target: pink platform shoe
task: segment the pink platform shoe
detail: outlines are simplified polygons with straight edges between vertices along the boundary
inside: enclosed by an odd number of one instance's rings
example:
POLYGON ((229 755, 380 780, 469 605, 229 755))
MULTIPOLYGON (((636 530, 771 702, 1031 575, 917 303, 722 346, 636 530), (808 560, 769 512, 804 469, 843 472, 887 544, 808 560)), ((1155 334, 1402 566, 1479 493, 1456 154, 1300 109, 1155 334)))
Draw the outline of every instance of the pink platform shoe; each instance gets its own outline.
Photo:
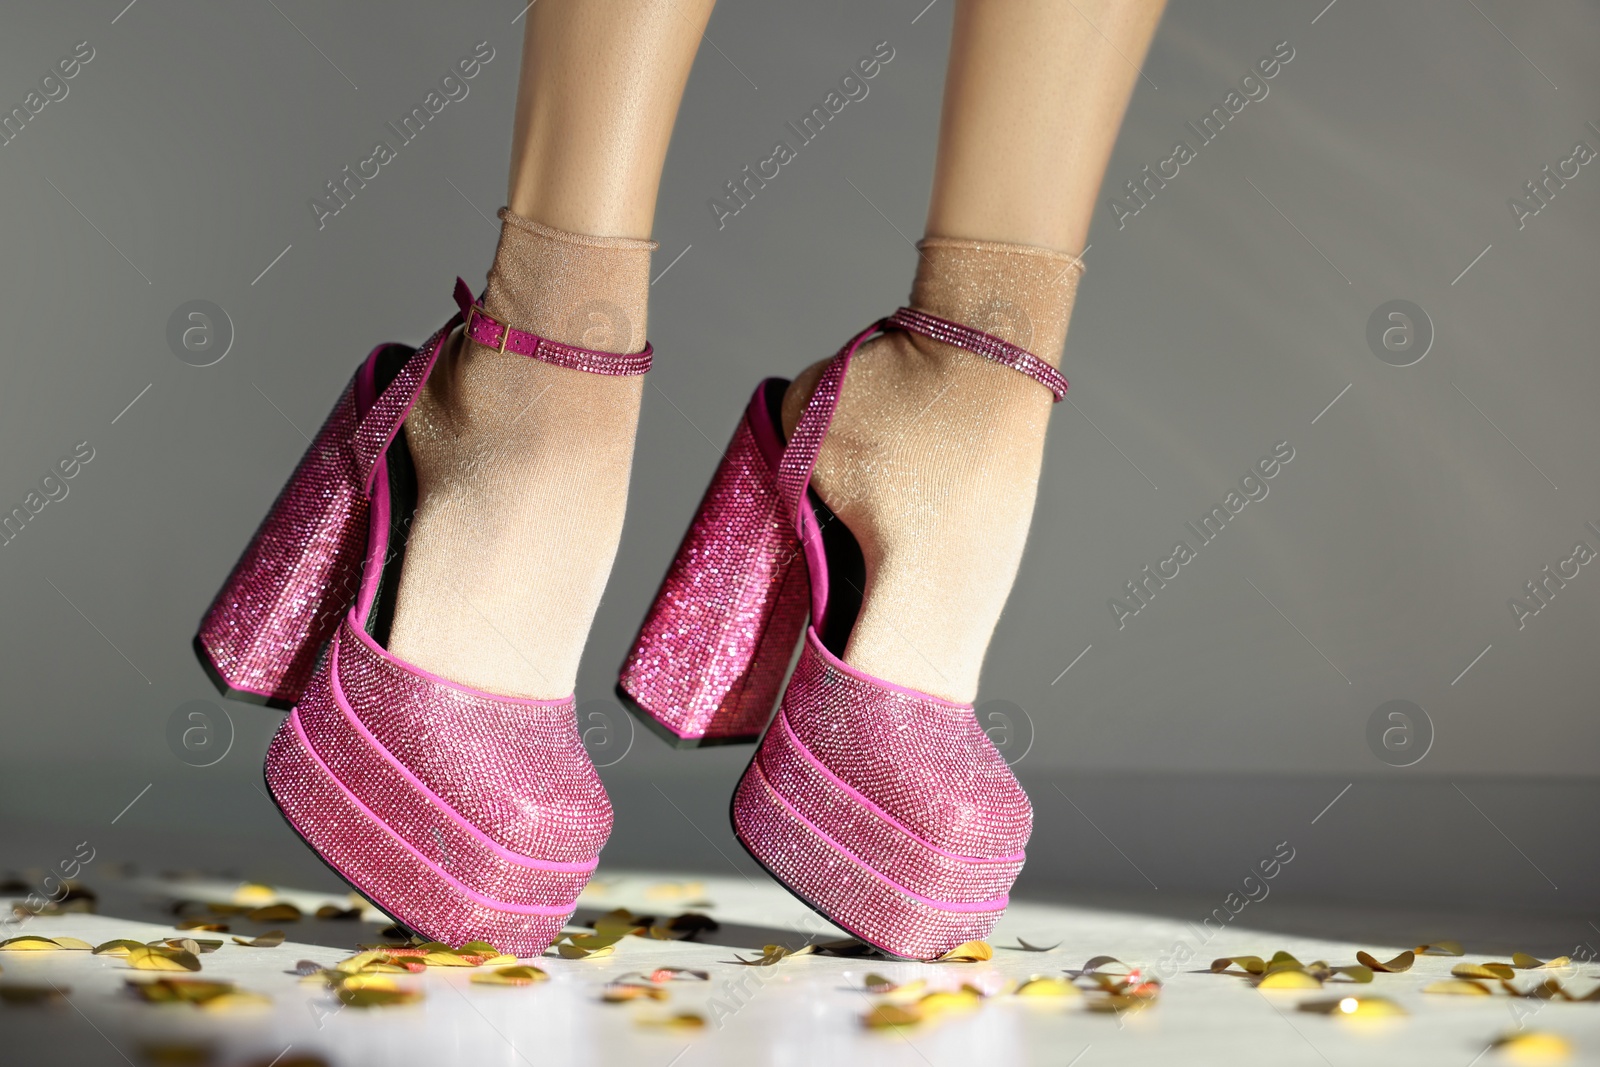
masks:
POLYGON ((333 869, 397 922, 430 939, 456 944, 483 939, 516 956, 539 955, 558 934, 593 871, 612 824, 612 808, 578 734, 573 701, 506 698, 458 685, 398 659, 385 650, 417 486, 402 425, 456 325, 477 343, 572 368, 610 375, 642 374, 652 354, 614 355, 561 345, 503 325, 484 313, 458 278, 455 297, 462 311, 419 349, 383 345, 368 357, 205 617, 195 646, 221 689, 267 702, 295 704, 269 746, 265 783, 290 825, 333 869))
POLYGON ((1068 384, 1052 366, 1002 339, 904 307, 852 339, 827 367, 790 440, 785 444, 777 415, 786 382, 771 378, 757 390, 622 670, 618 691, 652 727, 680 745, 752 741, 767 729, 732 798, 734 832, 753 857, 798 898, 853 935, 892 955, 927 960, 989 932, 1003 913, 1031 831, 1032 809, 1025 793, 976 720, 973 708, 894 685, 849 667, 840 658, 859 610, 865 577, 860 548, 808 485, 851 358, 862 342, 881 331, 906 330, 981 354, 1029 375, 1063 399, 1068 384), (777 715, 770 712, 809 611, 811 621, 777 715))

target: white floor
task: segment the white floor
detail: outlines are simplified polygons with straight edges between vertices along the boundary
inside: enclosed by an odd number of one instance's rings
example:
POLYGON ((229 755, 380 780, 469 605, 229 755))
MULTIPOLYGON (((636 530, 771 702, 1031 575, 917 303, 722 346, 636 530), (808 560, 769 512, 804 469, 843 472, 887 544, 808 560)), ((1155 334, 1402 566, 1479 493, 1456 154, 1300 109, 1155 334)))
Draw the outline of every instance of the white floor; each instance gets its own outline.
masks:
MULTIPOLYGON (((1600 1003, 1425 995, 1419 991, 1463 959, 1423 956, 1407 974, 1380 974, 1372 985, 1331 984, 1322 991, 1264 993, 1241 979, 1204 972, 1213 957, 1288 951, 1303 960, 1347 964, 1361 948, 1385 960, 1408 944, 1361 944, 1264 933, 1233 925, 1202 946, 1200 932, 1184 921, 1018 902, 992 937, 992 962, 932 965, 810 955, 755 969, 735 964, 765 943, 840 936, 768 880, 712 877, 690 880, 605 871, 581 901, 580 917, 617 907, 664 917, 690 910, 708 912, 723 924, 715 945, 625 938, 610 957, 592 960, 541 959, 552 980, 522 989, 471 985, 467 969, 435 969, 400 982, 425 990, 421 1003, 400 1008, 344 1009, 322 987, 300 981, 292 970, 301 959, 331 965, 378 936, 376 924, 298 923, 307 941, 264 950, 227 945, 202 957, 204 976, 272 997, 270 1009, 214 1016, 192 1007, 141 1004, 123 990, 126 979, 158 976, 130 970, 124 960, 80 952, 0 952, 0 985, 54 984, 70 991, 67 1004, 0 1007, 0 1062, 24 1064, 150 1064, 155 1046, 207 1046, 216 1065, 289 1063, 308 1055, 339 1066, 642 1064, 648 1067, 709 1067, 713 1064, 903 1064, 912 1067, 969 1067, 974 1064, 1203 1064, 1346 1065, 1388 1063, 1452 1067, 1517 1062, 1514 1054, 1487 1045, 1516 1028, 1562 1035, 1574 1050, 1566 1062, 1600 1062, 1600 1003), (1175 973, 1151 1007, 1123 1015, 1090 1012, 1085 998, 1031 1002, 1008 996, 989 997, 976 1011, 897 1031, 868 1030, 860 1019, 878 999, 862 989, 867 973, 955 988, 967 982, 989 990, 1034 974, 1061 976, 1100 954, 1175 973), (602 1003, 602 986, 624 975, 670 966, 709 970, 711 982, 673 982, 666 1002, 602 1003), (1385 996, 1405 1007, 1407 1016, 1384 1022, 1298 1011, 1297 1003, 1332 995, 1385 996), (705 1019, 699 1030, 658 1024, 678 1012, 705 1019), (1183 968, 1170 967, 1175 947, 1187 943, 1195 955, 1183 968), (1060 946, 1048 952, 1021 951, 1017 940, 1060 946)), ((153 915, 164 898, 232 900, 234 885, 145 881, 124 887, 142 906, 30 919, 12 933, 72 936, 97 944, 117 937, 147 941, 177 934, 171 927, 117 917, 116 913, 153 915)), ((1600 981, 1600 968, 1586 963, 1566 983, 1581 994, 1600 981)), ((276 896, 309 908, 347 898, 282 890, 276 896)), ((234 921, 233 933, 259 933, 265 925, 234 921)))

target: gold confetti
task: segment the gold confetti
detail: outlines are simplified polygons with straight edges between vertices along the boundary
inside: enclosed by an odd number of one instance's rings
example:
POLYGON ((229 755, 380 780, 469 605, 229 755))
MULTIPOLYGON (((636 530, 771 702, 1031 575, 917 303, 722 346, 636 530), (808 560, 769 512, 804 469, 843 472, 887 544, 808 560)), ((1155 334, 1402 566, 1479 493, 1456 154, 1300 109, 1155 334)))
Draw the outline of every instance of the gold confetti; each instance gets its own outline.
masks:
POLYGON ((143 1061, 163 1067, 188 1067, 213 1063, 214 1051, 208 1046, 177 1043, 148 1043, 140 1046, 138 1051, 143 1061))
POLYGON ((659 1028, 664 1028, 676 1030, 701 1030, 707 1025, 703 1016, 693 1012, 682 1012, 664 1018, 656 1019, 639 1019, 640 1025, 659 1028))
POLYGON ((19 1005, 40 1006, 64 1001, 71 988, 47 985, 43 986, 16 984, 0 984, 0 1001, 10 1005, 19 1005))
POLYGON ((1499 963, 1474 964, 1470 963, 1462 963, 1453 967, 1451 973, 1454 977, 1478 979, 1509 979, 1514 977, 1515 972, 1512 966, 1499 963))
POLYGON ((1398 1003, 1384 996, 1347 997, 1309 1000, 1296 1005, 1298 1010, 1308 1012, 1358 1018, 1372 1018, 1402 1016, 1408 1014, 1398 1003))
POLYGON ((361 1008, 401 1006, 418 1002, 423 995, 421 990, 401 987, 392 980, 379 975, 352 975, 340 983, 336 994, 339 1000, 347 1006, 361 1008))
POLYGON ((93 954, 102 955, 125 956, 133 949, 146 947, 143 943, 128 939, 114 939, 93 948, 93 954))
POLYGON ((1028 998, 1061 998, 1081 996, 1082 992, 1078 987, 1069 981, 1049 976, 1032 976, 1021 984, 1015 991, 1016 996, 1028 998))
POLYGON ((1539 969, 1559 969, 1568 967, 1571 963, 1570 956, 1562 956, 1546 961, 1542 961, 1528 954, 1518 952, 1512 954, 1512 963, 1515 968, 1524 970, 1539 969))
POLYGON ((1484 996, 1491 995, 1491 989, 1479 982, 1468 979, 1444 979, 1430 983, 1422 988, 1422 993, 1453 995, 1484 996))
POLYGON ((1555 1033, 1535 1031, 1512 1032, 1498 1038, 1490 1045, 1514 1063, 1538 1064, 1563 1062, 1571 1056, 1573 1050, 1570 1041, 1555 1033))
POLYGON ((925 1019, 931 1019, 948 1014, 962 1013, 974 1010, 981 1005, 982 995, 969 986, 964 986, 958 991, 938 991, 927 994, 918 1001, 917 1005, 925 1019))
POLYGON ((1082 976, 1101 972, 1109 974, 1117 974, 1124 975, 1132 973, 1136 970, 1120 959, 1107 955, 1099 955, 1088 959, 1078 973, 1082 976), (1116 969, 1111 969, 1114 964, 1116 969))
POLYGON ((1446 940, 1429 944, 1419 945, 1413 950, 1416 955, 1433 955, 1456 956, 1464 955, 1464 950, 1461 942, 1446 940))
POLYGON ((177 930, 196 930, 206 932, 229 932, 229 925, 195 918, 183 920, 174 925, 177 930))
POLYGON ((993 949, 986 941, 978 940, 972 940, 957 946, 938 957, 935 962, 981 962, 991 960, 993 956, 993 949))
POLYGON ((667 967, 654 970, 647 976, 650 981, 658 983, 677 980, 694 981, 709 981, 711 977, 709 971, 674 967, 667 967))
POLYGON ((204 1011, 222 1014, 270 1009, 272 1005, 272 999, 264 995, 250 992, 232 991, 204 1001, 200 1006, 204 1011))
POLYGON ((247 947, 273 948, 281 945, 286 937, 283 930, 272 930, 251 939, 234 936, 232 939, 236 944, 247 947))
POLYGON ((1265 973, 1266 963, 1260 956, 1249 956, 1225 957, 1214 960, 1210 966, 1211 973, 1238 973, 1229 970, 1230 966, 1237 965, 1244 974, 1260 976, 1265 973))
POLYGON ((133 969, 175 971, 197 971, 201 969, 201 964, 196 955, 186 950, 151 946, 142 946, 136 949, 130 949, 126 957, 129 964, 133 969))
POLYGON ((1321 980, 1304 970, 1283 968, 1263 975, 1256 984, 1256 989, 1269 990, 1292 990, 1319 989, 1323 986, 1321 980))
POLYGON ((64 949, 75 951, 91 951, 93 946, 88 942, 74 937, 60 936, 54 939, 57 945, 64 949))
POLYGON ((472 975, 469 980, 472 984, 503 986, 525 986, 549 980, 549 974, 536 966, 528 965, 517 965, 501 967, 491 971, 472 975))
POLYGON ((284 902, 278 902, 249 911, 247 916, 251 921, 261 923, 292 922, 300 920, 303 914, 299 908, 292 903, 284 902))
POLYGON ((233 982, 178 977, 147 980, 127 980, 126 985, 130 993, 142 1000, 153 1003, 183 1003, 202 1004, 219 997, 237 992, 233 982))
POLYGON ((362 914, 362 907, 343 908, 330 904, 326 904, 317 908, 314 914, 317 919, 326 920, 358 920, 362 914))
POLYGON ((1363 951, 1358 951, 1356 955, 1358 962, 1376 972, 1391 973, 1402 973, 1407 971, 1413 966, 1416 953, 1410 949, 1400 953, 1388 962, 1381 962, 1369 954, 1363 951))
POLYGON ((466 942, 454 950, 465 955, 477 955, 492 958, 503 955, 498 948, 489 942, 480 940, 466 942))
POLYGON ((785 946, 773 944, 765 945, 761 955, 752 959, 736 956, 737 964, 748 966, 772 966, 787 958, 811 954, 815 951, 815 946, 807 945, 795 950, 790 950, 785 946))
POLYGON ((902 1027, 920 1023, 924 1018, 917 1006, 886 1003, 877 1005, 867 1012, 863 1019, 863 1024, 870 1028, 902 1027))
POLYGON ((619 1003, 645 999, 664 1001, 669 997, 665 989, 649 984, 619 982, 608 984, 602 995, 602 1000, 607 1003, 619 1003))
POLYGON ((33 935, 24 935, 0 942, 0 951, 58 951, 66 948, 59 940, 33 935))
POLYGON ((222 940, 183 938, 156 939, 147 943, 148 947, 178 949, 198 955, 214 952, 222 946, 222 940))
POLYGON ((273 887, 259 883, 243 883, 233 893, 234 902, 241 905, 248 905, 257 906, 272 902, 277 895, 273 887))

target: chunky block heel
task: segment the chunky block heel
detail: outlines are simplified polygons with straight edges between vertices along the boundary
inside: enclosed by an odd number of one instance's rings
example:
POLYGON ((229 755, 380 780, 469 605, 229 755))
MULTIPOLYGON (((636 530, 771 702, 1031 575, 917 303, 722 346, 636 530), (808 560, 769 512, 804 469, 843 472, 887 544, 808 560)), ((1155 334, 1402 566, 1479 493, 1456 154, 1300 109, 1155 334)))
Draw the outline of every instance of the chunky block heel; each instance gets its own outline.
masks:
POLYGON ((356 596, 367 539, 367 502, 355 447, 356 433, 377 399, 415 352, 407 346, 395 344, 377 346, 357 371, 204 616, 192 645, 205 671, 224 696, 286 710, 299 700, 344 612, 356 596))
POLYGON ((643 722, 670 744, 682 748, 755 742, 771 716, 806 619, 809 594, 805 564, 793 523, 784 514, 776 474, 784 446, 777 416, 786 380, 770 379, 757 388, 621 670, 617 694, 643 722))

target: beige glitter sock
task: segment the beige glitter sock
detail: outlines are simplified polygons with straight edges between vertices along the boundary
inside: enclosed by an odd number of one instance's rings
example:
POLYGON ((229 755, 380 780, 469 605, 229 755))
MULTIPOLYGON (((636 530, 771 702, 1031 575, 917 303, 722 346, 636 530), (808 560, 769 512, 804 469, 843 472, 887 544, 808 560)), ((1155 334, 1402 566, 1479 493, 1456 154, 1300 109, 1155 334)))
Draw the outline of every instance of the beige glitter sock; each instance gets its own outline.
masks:
MULTIPOLYGON (((404 426, 418 475, 419 503, 407 547, 389 648, 399 657, 451 680, 502 695, 555 699, 572 693, 581 654, 620 539, 643 379, 595 375, 462 342, 457 331, 404 426)), ((502 210, 503 228, 484 299, 487 312, 506 323, 556 341, 608 352, 634 353, 644 348, 651 241, 581 235, 557 230, 502 210)))
MULTIPOLYGON (((891 682, 963 703, 975 699, 983 657, 1018 570, 1033 510, 1052 398, 1035 380, 974 353, 897 331, 866 342, 853 358, 833 423, 822 446, 812 485, 862 545, 867 571, 863 604, 843 657, 848 664, 891 682)), ((1083 262, 1064 253, 1031 246, 927 237, 924 242, 909 306, 995 334, 1057 366, 1083 262)), ((786 432, 794 427, 824 365, 818 363, 800 376, 785 395, 783 418, 786 432)))

